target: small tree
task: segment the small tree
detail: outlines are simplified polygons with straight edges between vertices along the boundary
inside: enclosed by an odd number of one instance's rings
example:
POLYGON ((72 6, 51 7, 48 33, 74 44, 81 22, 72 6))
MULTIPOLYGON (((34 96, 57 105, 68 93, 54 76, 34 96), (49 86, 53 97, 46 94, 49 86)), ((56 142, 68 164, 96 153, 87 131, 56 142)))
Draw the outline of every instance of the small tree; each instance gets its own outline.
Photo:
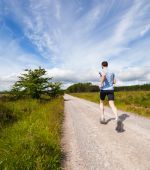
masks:
POLYGON ((40 98, 41 94, 42 94, 47 90, 50 85, 50 80, 53 78, 46 77, 46 70, 39 67, 39 68, 34 70, 28 69, 24 70, 27 72, 19 76, 19 80, 15 83, 12 89, 12 93, 16 94, 16 95, 20 96, 24 95, 24 94, 32 97, 33 98, 40 98))

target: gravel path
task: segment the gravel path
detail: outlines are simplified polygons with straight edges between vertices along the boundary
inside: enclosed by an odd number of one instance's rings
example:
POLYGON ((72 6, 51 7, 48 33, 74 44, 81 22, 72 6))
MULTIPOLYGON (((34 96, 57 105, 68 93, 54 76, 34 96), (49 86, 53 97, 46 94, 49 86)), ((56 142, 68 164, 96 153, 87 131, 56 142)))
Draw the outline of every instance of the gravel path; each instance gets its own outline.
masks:
POLYGON ((133 115, 126 112, 120 111, 119 112, 120 117, 122 121, 122 125, 116 129, 116 123, 114 119, 113 120, 114 116, 109 108, 105 108, 106 117, 109 122, 105 125, 100 124, 99 121, 100 113, 98 104, 81 99, 65 94, 64 98, 65 102, 65 110, 64 131, 62 139, 62 146, 64 154, 64 158, 63 169, 70 170, 150 170, 150 119, 148 119, 133 115))

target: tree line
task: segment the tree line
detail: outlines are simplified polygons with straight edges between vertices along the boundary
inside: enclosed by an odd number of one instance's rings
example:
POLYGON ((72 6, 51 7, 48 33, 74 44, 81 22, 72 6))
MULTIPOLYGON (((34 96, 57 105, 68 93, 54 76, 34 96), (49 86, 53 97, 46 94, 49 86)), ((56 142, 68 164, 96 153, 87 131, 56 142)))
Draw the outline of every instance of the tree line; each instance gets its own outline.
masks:
POLYGON ((144 84, 142 85, 137 85, 125 86, 115 87, 115 90, 118 91, 140 91, 141 90, 146 91, 150 91, 150 84, 144 84))
MULTIPOLYGON (((93 84, 89 82, 87 83, 77 83, 72 85, 67 88, 66 92, 70 93, 85 92, 98 92, 100 90, 99 87, 100 86, 94 85, 93 84)), ((150 84, 146 84, 142 85, 138 85, 126 86, 115 87, 115 91, 136 91, 143 90, 147 91, 150 90, 150 84)))
POLYGON ((93 83, 88 82, 86 83, 77 83, 70 86, 66 89, 66 92, 72 93, 81 92, 95 92, 99 91, 99 86, 95 85, 91 84, 93 83))

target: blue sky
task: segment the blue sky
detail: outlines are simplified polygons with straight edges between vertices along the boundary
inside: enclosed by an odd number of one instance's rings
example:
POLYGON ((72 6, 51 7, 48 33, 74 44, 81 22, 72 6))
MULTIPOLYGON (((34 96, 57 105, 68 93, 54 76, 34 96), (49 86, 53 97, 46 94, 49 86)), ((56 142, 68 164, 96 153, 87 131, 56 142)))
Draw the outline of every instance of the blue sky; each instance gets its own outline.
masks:
POLYGON ((0 90, 9 89, 16 80, 18 75, 26 68, 36 68, 39 66, 46 68, 48 75, 53 76, 55 81, 62 81, 66 87, 75 82, 85 82, 90 81, 97 84, 99 80, 98 69, 99 71, 101 61, 108 60, 110 69, 115 73, 118 85, 128 85, 135 84, 150 83, 150 0, 64 0, 0 0, 0 90))

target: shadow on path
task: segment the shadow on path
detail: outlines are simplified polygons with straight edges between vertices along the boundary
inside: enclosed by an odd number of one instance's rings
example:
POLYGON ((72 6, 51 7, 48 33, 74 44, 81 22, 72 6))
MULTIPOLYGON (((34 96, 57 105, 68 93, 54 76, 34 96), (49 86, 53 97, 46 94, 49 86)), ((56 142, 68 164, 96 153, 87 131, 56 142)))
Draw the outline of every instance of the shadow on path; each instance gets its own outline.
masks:
POLYGON ((119 133, 121 133, 125 131, 124 127, 124 123, 123 123, 126 119, 127 118, 130 116, 127 114, 121 114, 119 117, 119 121, 117 122, 116 131, 119 133))
POLYGON ((116 119, 114 118, 109 118, 106 122, 107 125, 110 121, 116 119))

